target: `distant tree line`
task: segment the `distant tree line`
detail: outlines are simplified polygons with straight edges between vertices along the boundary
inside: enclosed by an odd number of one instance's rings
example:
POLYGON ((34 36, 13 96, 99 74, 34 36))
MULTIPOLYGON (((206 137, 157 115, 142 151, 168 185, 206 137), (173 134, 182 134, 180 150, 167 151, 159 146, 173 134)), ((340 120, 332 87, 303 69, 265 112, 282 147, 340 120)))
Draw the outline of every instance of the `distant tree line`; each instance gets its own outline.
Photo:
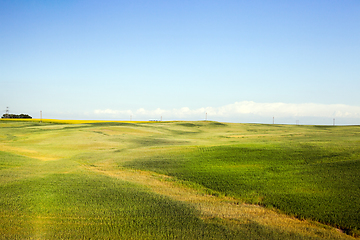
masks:
POLYGON ((20 115, 14 114, 2 114, 4 115, 0 118, 15 118, 20 119, 18 118, 23 119, 32 119, 32 117, 27 114, 18 114, 20 115))

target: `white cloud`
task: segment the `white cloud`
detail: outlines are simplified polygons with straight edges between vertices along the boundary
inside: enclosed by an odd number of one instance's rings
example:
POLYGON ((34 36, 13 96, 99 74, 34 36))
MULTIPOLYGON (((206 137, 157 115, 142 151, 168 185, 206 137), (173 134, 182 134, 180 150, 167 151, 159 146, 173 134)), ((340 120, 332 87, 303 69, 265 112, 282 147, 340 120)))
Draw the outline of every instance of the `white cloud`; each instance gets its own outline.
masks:
POLYGON ((301 117, 322 118, 360 118, 360 107, 341 104, 322 104, 310 103, 294 104, 277 102, 279 103, 258 103, 251 101, 243 101, 215 108, 213 107, 206 107, 195 109, 190 109, 189 107, 185 107, 177 109, 162 109, 158 108, 154 110, 147 110, 143 108, 140 108, 135 111, 127 110, 111 110, 113 109, 97 110, 94 111, 95 115, 105 117, 115 117, 128 119, 130 115, 135 119, 152 119, 150 118, 160 119, 160 117, 170 120, 174 119, 179 120, 199 120, 204 119, 206 112, 209 119, 215 119, 220 118, 224 120, 247 116, 251 115, 260 118, 271 118, 274 116, 277 118, 297 118, 301 117))
POLYGON ((117 110, 107 109, 103 110, 97 109, 99 110, 94 110, 94 113, 97 115, 112 115, 116 116, 121 115, 132 115, 132 111, 131 110, 127 110, 123 111, 117 110))
POLYGON ((277 103, 257 103, 250 101, 243 101, 221 107, 218 109, 217 114, 232 115, 235 113, 240 114, 252 114, 262 116, 294 117, 337 117, 360 118, 360 106, 352 106, 340 104, 323 104, 307 103, 299 104, 277 103))

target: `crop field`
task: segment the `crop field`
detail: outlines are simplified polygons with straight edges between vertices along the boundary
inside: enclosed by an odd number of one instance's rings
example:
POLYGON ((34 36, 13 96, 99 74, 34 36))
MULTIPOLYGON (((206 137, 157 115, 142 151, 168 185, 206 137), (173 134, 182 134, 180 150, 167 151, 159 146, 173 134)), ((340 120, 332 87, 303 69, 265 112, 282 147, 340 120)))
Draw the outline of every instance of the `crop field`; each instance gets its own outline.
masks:
POLYGON ((360 126, 306 126, 220 123, 208 121, 196 122, 134 122, 41 120, 0 120, 0 239, 354 239, 360 236, 360 126))

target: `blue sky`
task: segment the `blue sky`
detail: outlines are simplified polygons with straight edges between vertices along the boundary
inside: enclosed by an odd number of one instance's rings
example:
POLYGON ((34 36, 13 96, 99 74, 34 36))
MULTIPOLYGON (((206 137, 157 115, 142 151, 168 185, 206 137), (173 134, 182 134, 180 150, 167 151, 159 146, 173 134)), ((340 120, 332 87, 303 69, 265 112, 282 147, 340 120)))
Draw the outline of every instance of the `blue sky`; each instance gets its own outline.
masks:
POLYGON ((138 1, 0 1, 0 110, 4 112, 7 106, 14 113, 27 113, 37 118, 41 109, 45 118, 70 119, 106 119, 129 120, 131 114, 133 120, 159 119, 162 115, 163 120, 202 120, 208 111, 208 119, 231 122, 253 122, 272 123, 273 117, 280 123, 293 123, 297 120, 305 124, 332 124, 335 117, 338 124, 360 124, 360 4, 359 0, 339 1, 138 1))

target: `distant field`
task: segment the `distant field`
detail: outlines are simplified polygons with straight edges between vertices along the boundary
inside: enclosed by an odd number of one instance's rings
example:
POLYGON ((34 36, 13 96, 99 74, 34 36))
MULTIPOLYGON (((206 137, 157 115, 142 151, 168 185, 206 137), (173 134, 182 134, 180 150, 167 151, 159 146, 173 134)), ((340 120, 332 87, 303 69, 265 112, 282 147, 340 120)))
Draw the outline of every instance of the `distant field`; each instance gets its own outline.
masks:
POLYGON ((238 124, 211 122, 122 122, 100 121, 44 120, 0 120, 0 239, 107 239, 329 239, 350 239, 359 234, 360 222, 360 126, 313 126, 238 124), (333 227, 340 228, 346 235, 333 227))

